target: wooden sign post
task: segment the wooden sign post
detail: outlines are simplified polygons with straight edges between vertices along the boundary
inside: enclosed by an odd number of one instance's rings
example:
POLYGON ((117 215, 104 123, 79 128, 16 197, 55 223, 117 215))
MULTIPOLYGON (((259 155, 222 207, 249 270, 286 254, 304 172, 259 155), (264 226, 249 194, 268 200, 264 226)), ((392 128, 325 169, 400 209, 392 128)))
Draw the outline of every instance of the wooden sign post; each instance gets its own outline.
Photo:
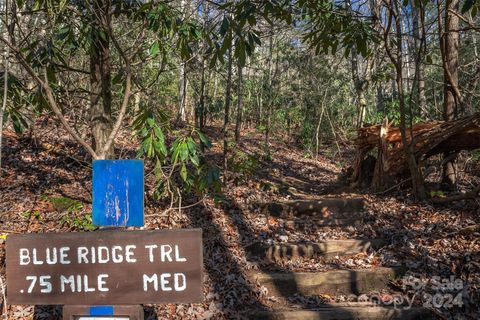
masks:
MULTIPOLYGON (((64 319, 73 320, 114 319, 143 320, 142 303, 190 303, 203 301, 202 282, 203 264, 202 233, 200 229, 128 231, 123 229, 92 232, 9 235, 6 242, 7 300, 8 304, 55 304, 64 305, 64 319)), ((93 162, 93 223, 102 227, 143 226, 143 160, 99 160, 93 162)))

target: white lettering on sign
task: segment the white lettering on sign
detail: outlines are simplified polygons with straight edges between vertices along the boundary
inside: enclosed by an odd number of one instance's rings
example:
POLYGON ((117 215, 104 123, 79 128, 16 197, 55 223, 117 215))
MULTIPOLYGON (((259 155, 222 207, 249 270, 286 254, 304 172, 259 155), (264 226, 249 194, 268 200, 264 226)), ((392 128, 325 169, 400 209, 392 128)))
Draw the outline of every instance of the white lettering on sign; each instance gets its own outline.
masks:
POLYGON ((65 293, 65 286, 68 284, 70 286, 70 290, 71 292, 75 292, 75 285, 74 276, 72 275, 68 277, 68 278, 63 275, 61 275, 60 278, 60 285, 62 294, 64 291, 65 293))
POLYGON ((170 255, 172 251, 172 249, 170 245, 161 245, 161 250, 160 248, 161 256, 161 261, 164 262, 165 262, 167 258, 169 262, 172 262, 172 259, 170 255))
MULTIPOLYGON (((127 245, 124 247, 116 245, 110 247, 106 246, 90 247, 81 246, 77 248, 75 260, 77 264, 104 264, 112 262, 115 263, 133 263, 137 262, 135 255, 136 245, 127 245)), ((19 265, 26 265, 33 264, 36 265, 42 265, 45 263, 49 265, 54 265, 58 263, 63 264, 71 264, 70 255, 70 247, 54 247, 44 249, 46 252, 40 252, 35 248, 31 249, 25 248, 19 248, 19 265)), ((162 245, 153 244, 149 244, 144 246, 147 249, 149 262, 185 262, 188 260, 181 255, 179 245, 161 244, 162 245)))
POLYGON ((94 263, 104 264, 112 262, 115 263, 123 263, 124 261, 130 263, 134 263, 137 261, 134 257, 135 251, 134 253, 135 245, 128 245, 124 247, 116 245, 111 247, 104 246, 92 247, 90 248, 81 246, 77 248, 77 263, 80 264, 96 264, 94 263))
POLYGON ((155 274, 150 277, 144 274, 143 277, 143 287, 144 291, 148 291, 148 284, 151 283, 153 284, 154 291, 158 291, 158 279, 156 274, 155 274))
POLYGON ((130 263, 135 263, 137 261, 136 258, 131 257, 134 255, 133 249, 137 248, 136 247, 136 245, 127 245, 125 248, 126 253, 125 254, 125 260, 130 263))
MULTIPOLYGON (((27 268, 50 268, 55 265, 71 265, 65 270, 56 274, 34 275, 29 271, 22 277, 26 283, 16 292, 32 294, 57 292, 66 294, 78 294, 113 291, 118 289, 118 275, 108 275, 109 267, 104 265, 109 263, 120 264, 132 264, 138 261, 143 264, 148 263, 156 266, 163 263, 187 262, 187 258, 182 255, 183 250, 179 245, 172 243, 142 243, 138 248, 145 247, 143 252, 137 251, 137 245, 127 243, 121 245, 117 243, 108 245, 103 244, 96 246, 49 246, 41 248, 29 247, 18 247, 18 264, 27 268), (81 271, 81 268, 89 268, 89 271, 81 271)), ((142 281, 143 292, 181 292, 187 290, 187 278, 185 273, 173 272, 155 273, 155 271, 143 271, 136 275, 138 282, 142 281)))
POLYGON ((56 264, 57 262, 57 249, 55 248, 49 249, 51 248, 47 248, 46 251, 46 260, 47 264, 51 265, 52 264, 56 264))
POLYGON ((35 265, 43 265, 45 261, 48 265, 58 264, 56 263, 65 264, 70 264, 71 262, 68 258, 68 256, 70 249, 69 247, 62 247, 58 249, 54 247, 52 248, 46 248, 44 256, 40 256, 40 254, 36 248, 31 249, 25 248, 20 248, 19 253, 20 265, 29 265, 31 262, 35 265), (58 255, 56 254, 58 250, 58 255))
POLYGON ((63 264, 69 264, 72 262, 69 260, 67 260, 68 256, 68 251, 71 249, 68 247, 64 247, 60 248, 60 263, 63 264))
POLYGON ((158 246, 154 244, 155 245, 145 245, 145 248, 149 249, 148 250, 149 256, 149 260, 150 262, 154 262, 154 260, 153 249, 158 248, 158 246))
POLYGON ((108 263, 109 261, 109 252, 108 248, 104 246, 100 246, 99 248, 98 246, 98 263, 108 263))
POLYGON ((19 264, 22 265, 28 265, 30 262, 30 258, 28 249, 22 248, 20 248, 19 251, 19 257, 20 261, 19 264))
POLYGON ((101 274, 97 277, 98 289, 99 291, 104 292, 108 292, 109 290, 108 288, 104 287, 106 284, 106 280, 105 282, 104 278, 108 278, 108 274, 101 274))
POLYGON ((172 290, 177 292, 184 291, 187 287, 185 274, 181 273, 173 273, 173 288, 170 284, 172 280, 172 273, 163 273, 159 275, 158 274, 154 274, 150 276, 145 274, 143 276, 143 287, 144 291, 149 291, 149 287, 153 286, 153 291, 159 291, 159 282, 160 284, 160 291, 172 291, 172 290), (151 286, 148 285, 151 284, 151 286))
POLYGON ((63 275, 60 276, 60 290, 62 293, 67 291, 74 292, 87 292, 85 293, 98 291, 103 292, 108 292, 109 288, 106 285, 106 278, 109 278, 108 274, 99 274, 94 281, 90 281, 89 275, 71 275, 67 276, 63 275))
POLYGON ((168 287, 169 282, 168 278, 172 277, 170 273, 164 273, 160 275, 160 279, 161 289, 163 291, 172 291, 172 288, 170 287, 168 287))
POLYGON ((155 244, 144 245, 148 251, 149 261, 151 262, 155 262, 155 253, 160 254, 160 262, 185 262, 188 260, 180 255, 180 251, 178 245, 172 245, 174 246, 168 244, 160 245, 160 248, 155 244), (173 258, 172 255, 173 251, 175 252, 173 258), (160 250, 154 250, 159 249, 160 250))
POLYGON ((77 263, 79 264, 84 263, 88 263, 88 259, 87 257, 89 250, 88 252, 88 248, 84 247, 78 247, 77 250, 77 263))
POLYGON ((115 263, 122 263, 123 261, 123 255, 120 254, 119 251, 121 252, 123 250, 121 246, 113 246, 112 249, 112 261, 115 263))
POLYGON ((40 288, 40 292, 43 293, 51 293, 52 291, 52 285, 50 281, 52 276, 48 275, 44 275, 46 276, 39 276, 41 277, 33 276, 26 276, 26 280, 31 282, 30 283, 30 284, 27 291, 28 293, 32 293, 38 280, 38 285, 40 288))

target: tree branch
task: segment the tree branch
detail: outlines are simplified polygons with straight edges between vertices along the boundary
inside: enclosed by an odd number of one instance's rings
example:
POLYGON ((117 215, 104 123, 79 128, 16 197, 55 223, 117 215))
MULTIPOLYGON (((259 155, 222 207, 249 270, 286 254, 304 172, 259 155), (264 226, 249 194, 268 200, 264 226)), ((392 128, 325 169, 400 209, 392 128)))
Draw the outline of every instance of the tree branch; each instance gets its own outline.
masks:
POLYGON ((55 115, 57 116, 63 126, 71 136, 87 150, 94 159, 98 159, 98 155, 88 143, 78 135, 78 134, 68 123, 63 115, 61 110, 56 101, 52 90, 49 86, 45 68, 44 71, 45 81, 41 79, 39 75, 34 71, 21 52, 11 43, 2 37, 0 37, 0 41, 6 44, 12 51, 19 62, 25 70, 33 79, 44 91, 50 106, 55 115))

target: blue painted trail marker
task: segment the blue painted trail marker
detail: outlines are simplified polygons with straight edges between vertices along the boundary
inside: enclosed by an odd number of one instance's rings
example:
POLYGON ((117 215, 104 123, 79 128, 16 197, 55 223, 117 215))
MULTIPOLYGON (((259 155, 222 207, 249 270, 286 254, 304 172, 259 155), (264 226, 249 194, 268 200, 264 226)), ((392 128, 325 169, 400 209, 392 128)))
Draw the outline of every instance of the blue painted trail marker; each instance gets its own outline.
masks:
POLYGON ((93 224, 97 226, 108 227, 117 227, 140 226, 144 226, 144 173, 142 160, 93 160, 93 195, 92 218, 93 224))

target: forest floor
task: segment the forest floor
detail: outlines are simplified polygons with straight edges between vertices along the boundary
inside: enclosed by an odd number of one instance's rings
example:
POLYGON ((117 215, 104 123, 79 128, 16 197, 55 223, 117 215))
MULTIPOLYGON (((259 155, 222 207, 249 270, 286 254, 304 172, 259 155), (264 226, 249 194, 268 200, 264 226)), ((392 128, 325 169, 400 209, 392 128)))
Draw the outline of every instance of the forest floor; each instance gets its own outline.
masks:
MULTIPOLYGON (((428 295, 436 292, 433 288, 437 279, 462 279, 461 306, 456 305, 433 308, 438 316, 445 319, 480 319, 480 233, 470 228, 480 224, 479 204, 475 202, 453 203, 447 206, 434 206, 427 202, 418 204, 413 202, 408 192, 400 191, 384 194, 349 189, 338 179, 342 172, 341 164, 349 164, 353 158, 352 150, 344 146, 341 155, 332 151, 336 147, 324 145, 317 159, 306 157, 305 152, 279 137, 272 139, 269 159, 263 153, 263 134, 246 129, 234 159, 242 159, 242 165, 233 166, 237 172, 230 173, 220 201, 208 197, 194 207, 164 214, 168 203, 152 200, 153 178, 147 165, 146 180, 145 229, 202 228, 204 236, 204 302, 195 304, 146 305, 146 319, 200 319, 239 318, 242 312, 251 309, 269 309, 275 300, 259 283, 249 280, 247 274, 251 270, 321 271, 325 270, 375 268, 386 266, 405 266, 408 274, 422 280, 423 286, 417 290, 403 290, 401 279, 390 284, 407 295, 416 295, 415 304, 428 302, 428 295), (323 196, 349 198, 362 197, 367 201, 362 223, 345 228, 287 227, 281 219, 264 215, 258 208, 258 203, 283 201, 294 199, 316 199, 323 196), (352 238, 382 238, 388 241, 382 248, 344 258, 338 257, 328 261, 321 258, 283 261, 273 265, 265 261, 250 258, 245 249, 256 241, 281 243, 292 242, 316 242, 327 239, 347 239, 352 238)), ((78 152, 78 146, 57 133, 62 131, 52 122, 46 120, 37 124, 36 139, 19 138, 11 131, 7 131, 4 137, 2 172, 0 183, 0 235, 19 233, 76 231, 89 228, 88 216, 91 211, 91 165, 82 159, 86 155, 78 152)), ((8 319, 60 319, 60 307, 3 305, 8 319)), ((119 158, 134 158, 136 146, 128 132, 122 132, 119 138, 118 151, 119 158)), ((311 304, 345 301, 346 296, 295 297, 306 305, 311 304)), ((214 137, 218 128, 209 128, 208 132, 215 139, 208 156, 221 164, 222 142, 214 137)), ((5 281, 5 241, 0 238, 0 274, 5 281)), ((184 196, 183 205, 199 202, 195 196, 184 196)))

